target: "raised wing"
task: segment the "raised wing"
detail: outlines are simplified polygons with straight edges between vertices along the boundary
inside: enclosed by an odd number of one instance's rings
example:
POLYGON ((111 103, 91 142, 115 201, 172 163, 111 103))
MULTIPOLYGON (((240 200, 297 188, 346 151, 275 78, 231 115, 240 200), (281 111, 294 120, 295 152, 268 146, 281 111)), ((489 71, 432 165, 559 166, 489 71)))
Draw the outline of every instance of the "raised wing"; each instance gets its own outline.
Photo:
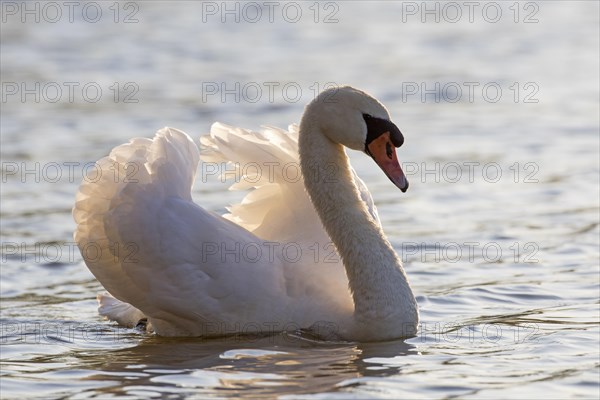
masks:
POLYGON ((150 318, 157 332, 167 335, 203 335, 222 331, 218 324, 250 323, 257 320, 266 309, 275 318, 284 314, 288 304, 281 261, 275 257, 270 258, 262 240, 245 229, 213 213, 208 212, 192 202, 190 192, 199 158, 198 149, 186 134, 166 127, 158 132, 154 139, 136 139, 114 149, 109 156, 99 161, 100 180, 82 183, 73 212, 77 225, 75 239, 90 270, 114 297, 134 306, 150 318), (263 251, 261 257, 243 257, 241 250, 246 245, 263 251))

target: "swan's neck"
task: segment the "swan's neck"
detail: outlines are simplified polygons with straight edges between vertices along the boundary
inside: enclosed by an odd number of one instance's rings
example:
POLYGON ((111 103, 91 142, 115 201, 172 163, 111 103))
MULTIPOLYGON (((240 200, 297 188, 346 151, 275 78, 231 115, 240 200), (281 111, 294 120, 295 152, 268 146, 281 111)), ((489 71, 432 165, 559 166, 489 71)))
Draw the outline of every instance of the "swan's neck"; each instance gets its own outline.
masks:
POLYGON ((385 236, 380 226, 374 221, 361 198, 353 177, 348 158, 342 146, 331 141, 320 132, 303 121, 299 139, 301 165, 305 186, 316 210, 325 228, 341 256, 347 275, 355 306, 354 317, 358 322, 369 324, 398 318, 398 323, 417 322, 418 316, 416 303, 403 269, 401 261, 385 236))

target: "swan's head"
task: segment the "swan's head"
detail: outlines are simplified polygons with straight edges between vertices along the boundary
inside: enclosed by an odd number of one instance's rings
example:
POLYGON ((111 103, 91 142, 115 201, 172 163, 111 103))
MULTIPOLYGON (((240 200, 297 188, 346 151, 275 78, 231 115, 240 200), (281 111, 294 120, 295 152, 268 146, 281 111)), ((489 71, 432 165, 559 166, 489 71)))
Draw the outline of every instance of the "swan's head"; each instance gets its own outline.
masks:
POLYGON ((349 86, 330 88, 319 94, 306 108, 301 126, 308 120, 333 142, 338 143, 352 149, 362 151, 372 157, 377 164, 394 184, 404 192, 408 189, 408 182, 398 162, 395 149, 403 144, 404 139, 402 134, 395 124, 391 122, 387 109, 377 100, 368 94, 349 86))

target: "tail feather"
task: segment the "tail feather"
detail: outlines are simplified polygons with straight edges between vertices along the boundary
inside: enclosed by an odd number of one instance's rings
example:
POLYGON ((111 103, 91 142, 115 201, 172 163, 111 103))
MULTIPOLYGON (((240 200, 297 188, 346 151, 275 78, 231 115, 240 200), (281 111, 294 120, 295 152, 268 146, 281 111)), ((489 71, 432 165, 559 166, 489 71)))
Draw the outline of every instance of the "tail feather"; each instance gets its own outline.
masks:
POLYGON ((132 328, 136 326, 138 322, 146 317, 140 310, 129 304, 118 300, 106 292, 97 296, 97 300, 99 305, 98 310, 100 315, 125 327, 132 328))

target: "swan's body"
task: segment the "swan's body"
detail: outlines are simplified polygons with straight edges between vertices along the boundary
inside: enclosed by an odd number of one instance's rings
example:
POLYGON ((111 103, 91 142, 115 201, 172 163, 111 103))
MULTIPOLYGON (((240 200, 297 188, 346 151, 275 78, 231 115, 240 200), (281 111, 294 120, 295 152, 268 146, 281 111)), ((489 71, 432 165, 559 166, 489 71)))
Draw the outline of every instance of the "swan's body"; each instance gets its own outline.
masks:
POLYGON ((339 88, 334 103, 324 102, 332 93, 323 93, 308 105, 299 128, 292 126, 289 132, 270 127, 260 134, 215 123, 209 136, 201 138, 204 161, 258 167, 245 169, 262 173, 244 177, 234 187, 253 190, 224 217, 205 210, 192 201, 191 190, 200 156, 198 148, 185 133, 165 127, 152 140, 139 138, 117 147, 99 163, 103 173, 98 181, 82 183, 73 212, 78 226, 74 236, 90 269, 112 296, 100 295, 100 313, 128 327, 145 318, 156 333, 168 336, 212 336, 225 334, 309 330, 321 336, 365 341, 414 336, 418 319, 417 305, 399 259, 383 233, 369 192, 350 166, 343 146, 367 151, 398 186, 406 190, 406 182, 389 148, 391 140, 398 147, 400 135, 383 106, 371 97, 353 88, 339 88), (375 145, 387 144, 387 159, 380 154, 375 145), (297 176, 299 162, 303 177, 297 176))

